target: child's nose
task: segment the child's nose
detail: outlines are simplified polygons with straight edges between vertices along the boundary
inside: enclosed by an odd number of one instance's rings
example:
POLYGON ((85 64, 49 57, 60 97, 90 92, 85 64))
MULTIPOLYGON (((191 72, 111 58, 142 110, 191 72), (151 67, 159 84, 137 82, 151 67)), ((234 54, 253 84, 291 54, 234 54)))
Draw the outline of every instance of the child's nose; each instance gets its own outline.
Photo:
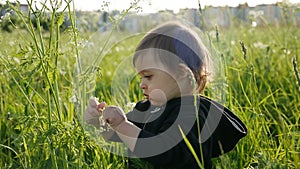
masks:
POLYGON ((147 85, 142 81, 140 84, 140 88, 142 89, 146 89, 147 87, 147 85))

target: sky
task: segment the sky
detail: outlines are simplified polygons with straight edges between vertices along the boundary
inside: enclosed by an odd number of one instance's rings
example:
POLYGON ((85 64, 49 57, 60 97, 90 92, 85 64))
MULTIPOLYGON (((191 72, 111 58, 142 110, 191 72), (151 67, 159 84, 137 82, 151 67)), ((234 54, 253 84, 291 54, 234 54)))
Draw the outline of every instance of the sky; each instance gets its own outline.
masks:
MULTIPOLYGON (((142 13, 150 13, 155 12, 159 10, 163 10, 168 9, 172 10, 177 13, 181 8, 198 8, 198 0, 140 0, 139 5, 142 9, 142 13)), ((109 2, 108 9, 107 7, 103 8, 108 11, 116 9, 121 10, 127 9, 134 0, 74 0, 76 10, 86 10, 90 11, 95 10, 103 10, 101 6, 105 3, 102 1, 109 2)), ((247 2, 249 6, 254 6, 260 4, 270 4, 278 2, 287 1, 291 3, 300 3, 300 0, 199 0, 202 7, 211 5, 212 6, 238 6, 238 4, 242 4, 247 2)), ((22 3, 26 2, 26 0, 18 0, 22 3)), ((46 1, 44 0, 36 0, 39 1, 46 1)))
MULTIPOLYGON (((180 10, 178 9, 185 8, 198 8, 198 0, 141 0, 139 4, 142 8, 144 13, 154 12, 160 10, 170 9, 175 11, 176 12, 180 10), (151 5, 149 5, 149 2, 151 2, 151 5)), ((249 6, 254 6, 258 4, 270 4, 278 2, 282 2, 282 0, 200 0, 201 5, 202 7, 210 5, 215 6, 238 6, 238 4, 241 4, 247 2, 249 6)), ((77 9, 86 10, 96 10, 100 8, 103 3, 103 0, 75 0, 75 6, 77 9)), ((121 10, 125 9, 130 6, 130 2, 134 1, 132 0, 109 0, 110 4, 109 5, 109 10, 116 9, 121 10)), ((294 3, 300 3, 300 0, 288 0, 289 2, 294 3)))

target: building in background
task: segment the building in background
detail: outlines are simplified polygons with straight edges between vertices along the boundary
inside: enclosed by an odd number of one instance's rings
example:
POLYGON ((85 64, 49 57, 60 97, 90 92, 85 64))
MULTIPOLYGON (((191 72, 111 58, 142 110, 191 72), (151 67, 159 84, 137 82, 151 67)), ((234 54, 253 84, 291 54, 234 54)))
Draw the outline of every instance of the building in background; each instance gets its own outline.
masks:
MULTIPOLYGON (((171 10, 160 11, 156 13, 148 14, 142 14, 128 13, 119 24, 119 30, 133 33, 136 32, 142 32, 160 23, 175 19, 179 19, 187 21, 202 29, 208 29, 216 26, 224 28, 228 28, 232 26, 236 26, 240 24, 248 24, 253 26, 278 25, 288 24, 296 26, 300 26, 300 4, 288 5, 284 3, 268 4, 269 5, 264 4, 252 7, 249 7, 247 3, 234 7, 220 7, 206 6, 203 10, 199 11, 197 8, 191 9, 182 9, 177 13, 175 13, 171 10)), ((114 10, 108 13, 104 11, 95 11, 91 12, 85 11, 76 11, 77 25, 78 29, 85 31, 106 31, 111 29, 112 25, 111 21, 122 16, 121 11, 114 10)), ((12 13, 7 4, 0 4, 0 15, 1 19, 6 13, 12 13)), ((18 6, 19 10, 25 13, 28 13, 29 8, 27 4, 19 4, 13 3, 13 5, 18 6)), ((69 26, 68 17, 65 17, 65 26, 69 26)))
MULTIPOLYGON (((9 5, 5 2, 4 4, 1 0, 0 5, 0 17, 4 16, 6 13, 11 12, 12 12, 9 7, 9 5)), ((12 3, 10 4, 16 6, 20 9, 19 10, 25 13, 27 13, 29 9, 29 8, 28 4, 22 4, 12 3)))

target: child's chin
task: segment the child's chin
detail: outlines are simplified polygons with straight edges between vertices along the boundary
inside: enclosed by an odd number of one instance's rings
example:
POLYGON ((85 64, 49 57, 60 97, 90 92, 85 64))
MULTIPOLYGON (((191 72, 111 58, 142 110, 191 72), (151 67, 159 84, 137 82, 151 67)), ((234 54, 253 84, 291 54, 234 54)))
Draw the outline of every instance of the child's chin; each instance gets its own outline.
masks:
POLYGON ((165 104, 167 102, 161 101, 156 101, 151 99, 149 100, 151 104, 151 105, 156 106, 161 106, 165 104))

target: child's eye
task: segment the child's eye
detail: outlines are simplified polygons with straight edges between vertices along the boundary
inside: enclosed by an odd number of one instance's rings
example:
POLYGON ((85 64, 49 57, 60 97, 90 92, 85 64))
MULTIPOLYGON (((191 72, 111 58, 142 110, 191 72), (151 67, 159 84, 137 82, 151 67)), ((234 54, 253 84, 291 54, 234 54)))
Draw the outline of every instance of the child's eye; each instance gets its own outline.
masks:
POLYGON ((151 79, 152 75, 144 75, 144 78, 149 79, 147 80, 151 79))

